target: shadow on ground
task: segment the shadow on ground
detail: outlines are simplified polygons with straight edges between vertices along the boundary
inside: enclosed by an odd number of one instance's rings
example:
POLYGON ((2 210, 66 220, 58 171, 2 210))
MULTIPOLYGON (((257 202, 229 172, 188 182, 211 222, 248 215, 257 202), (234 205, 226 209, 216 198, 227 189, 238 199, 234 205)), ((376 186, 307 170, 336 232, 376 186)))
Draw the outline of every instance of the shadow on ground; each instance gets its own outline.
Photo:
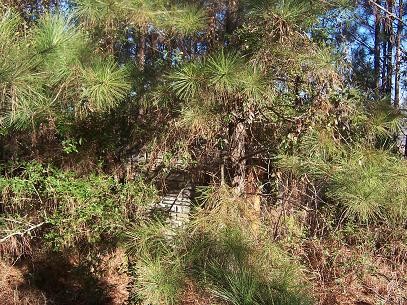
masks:
POLYGON ((97 278, 92 272, 91 267, 80 262, 76 262, 71 258, 69 259, 58 253, 49 253, 31 263, 24 275, 24 281, 19 285, 18 290, 22 292, 34 289, 40 292, 43 296, 47 304, 64 305, 105 305, 113 303, 109 294, 109 287, 105 282, 97 278))

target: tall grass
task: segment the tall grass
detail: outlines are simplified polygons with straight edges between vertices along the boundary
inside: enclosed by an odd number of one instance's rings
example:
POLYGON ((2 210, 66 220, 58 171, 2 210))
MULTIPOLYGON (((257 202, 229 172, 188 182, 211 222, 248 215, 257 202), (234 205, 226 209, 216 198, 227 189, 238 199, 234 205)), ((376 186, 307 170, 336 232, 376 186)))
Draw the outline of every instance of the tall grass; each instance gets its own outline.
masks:
POLYGON ((192 221, 184 228, 164 237, 162 223, 143 224, 140 229, 136 229, 126 244, 135 261, 135 290, 143 304, 162 304, 166 305, 177 304, 187 281, 192 281, 201 289, 223 304, 240 305, 301 305, 312 304, 305 291, 300 270, 297 263, 286 253, 268 239, 266 228, 261 227, 260 232, 254 232, 245 216, 246 202, 241 199, 235 198, 230 190, 220 189, 209 193, 206 203, 207 209, 199 209, 194 213, 192 221))
POLYGON ((137 280, 134 287, 138 297, 143 305, 157 304, 158 305, 174 305, 179 303, 182 290, 185 279, 183 266, 181 260, 178 258, 168 258, 164 256, 155 258, 145 257, 137 262, 134 270, 137 280))

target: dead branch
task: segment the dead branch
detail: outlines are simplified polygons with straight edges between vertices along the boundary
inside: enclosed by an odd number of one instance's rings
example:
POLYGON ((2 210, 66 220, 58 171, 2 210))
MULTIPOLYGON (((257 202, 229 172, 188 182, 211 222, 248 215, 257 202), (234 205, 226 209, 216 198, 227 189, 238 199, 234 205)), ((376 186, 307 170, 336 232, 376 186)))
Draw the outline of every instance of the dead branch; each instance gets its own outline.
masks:
POLYGON ((5 242, 11 238, 15 236, 19 236, 21 237, 44 225, 47 222, 41 222, 41 223, 34 225, 32 225, 28 228, 26 230, 14 232, 8 235, 1 239, 0 238, 0 243, 4 243, 5 242))

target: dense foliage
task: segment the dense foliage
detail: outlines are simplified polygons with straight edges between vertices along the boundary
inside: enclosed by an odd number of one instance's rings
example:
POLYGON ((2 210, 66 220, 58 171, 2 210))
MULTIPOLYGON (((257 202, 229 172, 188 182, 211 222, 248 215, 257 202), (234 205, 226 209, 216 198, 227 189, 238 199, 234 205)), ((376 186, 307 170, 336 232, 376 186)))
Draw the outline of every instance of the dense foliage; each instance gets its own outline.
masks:
MULTIPOLYGON (((2 1, 0 7, 0 254, 3 262, 33 266, 31 289, 42 289, 51 304, 201 304, 266 305, 345 304, 337 292, 346 288, 345 277, 356 270, 363 270, 356 277, 377 275, 375 259, 397 276, 387 286, 387 297, 383 304, 405 304, 407 295, 401 292, 406 286, 407 236, 405 230, 407 215, 407 164, 399 147, 404 121, 402 105, 405 89, 405 21, 403 1, 219 0, 185 1, 141 0, 108 0, 2 1), (85 284, 78 300, 64 294, 68 280, 64 280, 60 291, 51 293, 46 280, 52 272, 50 267, 44 274, 34 271, 50 257, 64 260, 64 264, 87 271, 90 279, 109 282, 115 277, 104 273, 106 258, 121 252, 119 281, 127 278, 123 296, 101 297, 115 285, 105 284, 90 292, 85 284), (185 189, 192 189, 191 211, 182 225, 176 227, 169 216, 174 203, 185 189), (179 191, 170 179, 183 176, 181 190, 169 210, 159 204, 163 195, 179 191)), ((15 303, 29 304, 41 302, 16 296, 15 303)), ((72 292, 83 283, 75 277, 72 292)), ((374 304, 356 298, 352 304, 374 304)), ((9 297, 0 293, 0 302, 9 297)))

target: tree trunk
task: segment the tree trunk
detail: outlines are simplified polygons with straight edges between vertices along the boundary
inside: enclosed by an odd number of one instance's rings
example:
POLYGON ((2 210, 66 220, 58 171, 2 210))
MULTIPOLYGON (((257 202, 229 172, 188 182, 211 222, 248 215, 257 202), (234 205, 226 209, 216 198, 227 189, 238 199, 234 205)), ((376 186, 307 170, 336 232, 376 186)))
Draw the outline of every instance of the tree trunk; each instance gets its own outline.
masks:
POLYGON ((225 21, 225 34, 231 34, 235 29, 237 25, 237 17, 238 5, 236 0, 229 0, 227 4, 226 16, 225 21))
POLYGON ((145 53, 146 35, 146 31, 143 26, 140 30, 139 44, 138 49, 138 55, 137 53, 138 60, 138 64, 141 70, 144 70, 145 60, 145 53))
POLYGON ((395 86, 394 105, 397 109, 400 105, 400 79, 401 75, 400 71, 401 61, 401 39, 403 28, 403 22, 401 22, 401 21, 403 17, 403 0, 399 0, 398 15, 400 19, 398 22, 396 41, 396 48, 395 69, 395 86))
MULTIPOLYGON (((380 54, 381 32, 381 13, 376 6, 373 6, 374 15, 375 19, 375 23, 374 44, 374 70, 375 88, 374 88, 377 96, 378 96, 380 85, 380 54)), ((376 0, 376 3, 380 5, 381 0, 376 0)))
POLYGON ((246 189, 246 199, 247 205, 245 213, 246 213, 246 216, 250 222, 252 233, 256 236, 258 235, 260 227, 261 207, 261 189, 258 184, 258 172, 255 168, 251 168, 248 172, 247 178, 246 189))
MULTIPOLYGON (((387 26, 386 30, 387 34, 387 45, 388 43, 387 50, 387 68, 386 93, 390 95, 391 95, 392 87, 393 67, 393 60, 394 36, 393 23, 394 19, 395 18, 390 15, 386 18, 387 22, 387 26)), ((388 0, 387 3, 387 8, 389 12, 393 13, 394 8, 394 4, 393 1, 395 0, 388 0)))
POLYGON ((244 122, 238 122, 234 130, 232 137, 231 146, 232 144, 231 158, 233 163, 234 171, 233 185, 235 189, 236 194, 239 195, 243 194, 245 190, 246 168, 246 161, 245 157, 246 149, 246 143, 247 133, 244 122))
POLYGON ((404 151, 405 149, 404 153, 404 157, 407 158, 407 136, 406 134, 405 140, 405 144, 404 151))
POLYGON ((382 92, 386 92, 387 88, 387 75, 386 77, 387 69, 387 36, 386 38, 384 27, 385 29, 385 21, 383 21, 383 31, 382 50, 382 56, 383 60, 381 80, 381 90, 382 92))
POLYGON ((207 38, 208 50, 213 50, 217 44, 218 36, 216 25, 217 23, 216 17, 217 9, 214 3, 212 3, 208 13, 209 18, 208 19, 208 27, 207 38))

